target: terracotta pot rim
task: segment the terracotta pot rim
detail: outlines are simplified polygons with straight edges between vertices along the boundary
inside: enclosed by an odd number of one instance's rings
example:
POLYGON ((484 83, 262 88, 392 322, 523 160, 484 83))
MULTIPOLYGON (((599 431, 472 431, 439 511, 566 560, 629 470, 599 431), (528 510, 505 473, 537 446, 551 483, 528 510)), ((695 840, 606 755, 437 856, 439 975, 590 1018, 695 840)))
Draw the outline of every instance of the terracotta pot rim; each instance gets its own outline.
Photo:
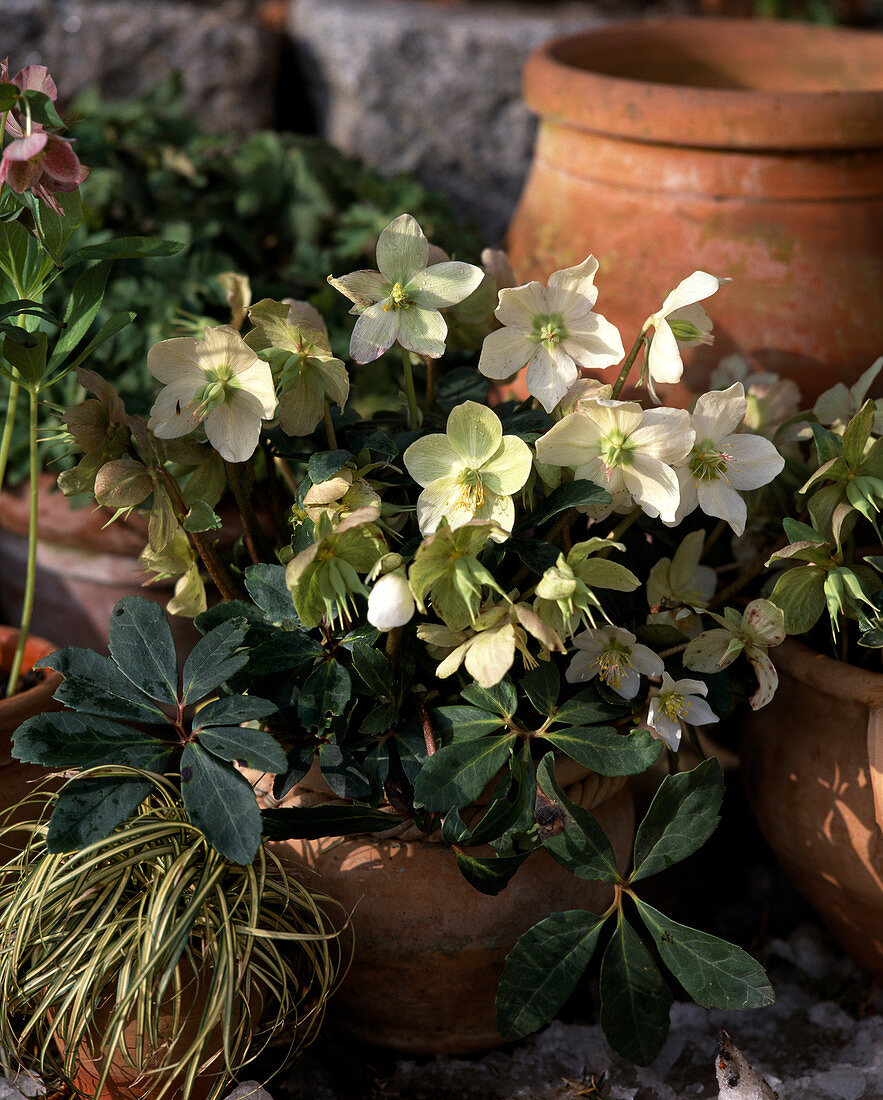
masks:
POLYGON ((883 146, 883 37, 878 32, 770 20, 734 19, 700 16, 619 23, 552 39, 534 52, 527 63, 524 80, 526 102, 542 117, 581 129, 632 140, 691 147, 790 150, 841 150, 883 146), (685 84, 685 73, 714 73, 714 79, 685 84), (776 80, 761 77, 764 65, 776 67, 776 80))
POLYGON ((795 638, 789 637, 779 646, 770 651, 773 664, 798 679, 835 698, 845 700, 857 700, 870 706, 883 704, 883 674, 863 669, 829 657, 810 648, 795 638))

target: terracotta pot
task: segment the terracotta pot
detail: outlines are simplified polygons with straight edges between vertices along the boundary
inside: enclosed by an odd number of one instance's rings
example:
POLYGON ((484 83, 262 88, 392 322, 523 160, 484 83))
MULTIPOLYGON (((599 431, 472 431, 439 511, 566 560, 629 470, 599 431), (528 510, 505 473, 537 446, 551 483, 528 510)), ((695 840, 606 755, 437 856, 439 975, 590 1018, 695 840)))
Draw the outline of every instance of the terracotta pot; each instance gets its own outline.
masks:
POLYGON ((781 681, 771 704, 746 719, 742 757, 747 795, 761 829, 780 863, 848 953, 864 967, 883 976, 883 674, 864 671, 816 653, 790 638, 772 653, 781 681))
POLYGON ((777 371, 796 380, 809 400, 840 379, 852 380, 878 356, 883 343, 883 46, 879 33, 765 20, 705 19, 700 17, 613 25, 553 40, 531 55, 524 74, 525 99, 541 119, 532 167, 509 233, 510 258, 521 279, 542 278, 593 253, 600 262, 598 310, 621 329, 626 348, 671 288, 697 268, 734 279, 709 302, 716 338, 714 347, 689 350, 685 381, 694 392, 704 388, 711 367, 724 355, 738 350, 757 369, 777 371))
MULTIPOLYGON (((147 526, 136 514, 105 527, 112 513, 93 507, 74 509, 66 497, 54 488, 55 477, 45 473, 40 480, 39 537, 37 556, 37 599, 33 619, 34 630, 66 638, 67 644, 106 651, 108 625, 114 604, 126 595, 141 595, 164 606, 173 594, 174 581, 159 581, 144 587, 146 576, 137 557, 147 542, 147 526)), ((5 579, 0 594, 0 613, 13 622, 20 612, 26 575, 28 514, 29 505, 24 485, 0 493, 0 574, 5 579)), ((201 636, 190 620, 173 615, 171 622, 180 653, 189 652, 201 636)))
MULTIPOLYGON (((414 827, 394 835, 280 842, 272 846, 302 874, 304 864, 318 875, 309 882, 338 901, 351 916, 356 947, 350 971, 329 1004, 329 1022, 351 1036, 373 1045, 416 1054, 464 1054, 493 1048, 503 1042, 495 1025, 494 997, 506 956, 521 934, 551 912, 574 908, 602 912, 612 900, 612 887, 574 877, 542 851, 531 855, 496 898, 478 893, 460 874, 454 853, 446 844, 421 836, 414 827)), ((593 812, 608 834, 622 869, 630 854, 634 832, 632 796, 623 779, 601 777, 583 772, 584 780, 568 787, 568 795, 593 812)), ((306 787, 286 804, 315 802, 317 792, 306 787)), ((469 849, 478 855, 493 855, 489 849, 469 849)))

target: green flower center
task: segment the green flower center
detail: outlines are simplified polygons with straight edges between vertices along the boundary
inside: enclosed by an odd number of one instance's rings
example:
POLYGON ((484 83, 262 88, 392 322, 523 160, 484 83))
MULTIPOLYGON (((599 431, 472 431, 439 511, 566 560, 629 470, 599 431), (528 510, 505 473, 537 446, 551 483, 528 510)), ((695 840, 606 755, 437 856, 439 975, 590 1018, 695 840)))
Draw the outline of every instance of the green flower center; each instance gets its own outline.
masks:
POLYGON ((458 478, 457 483, 459 487, 456 499, 456 505, 474 512, 481 507, 484 502, 485 492, 481 476, 478 470, 467 468, 462 471, 458 478))
POLYGON ((615 638, 608 642, 606 649, 596 658, 596 666, 602 680, 616 689, 620 686, 622 674, 630 668, 632 649, 615 638))
POLYGON ((402 287, 401 283, 396 282, 392 287, 389 293, 387 301, 383 304, 383 309, 386 313, 391 310, 395 311, 399 309, 403 309, 407 310, 413 303, 408 297, 406 288, 402 287))
POLYGON ((674 691, 660 693, 657 699, 659 711, 667 718, 671 720, 677 720, 685 714, 689 709, 689 704, 681 693, 674 691))
POLYGON ((613 430, 609 435, 601 438, 599 445, 599 452, 606 468, 608 480, 613 469, 617 467, 631 465, 633 445, 629 445, 628 436, 620 430, 613 430))
POLYGON ((240 387, 238 381, 227 364, 223 363, 208 369, 206 373, 208 380, 203 386, 197 388, 193 400, 197 405, 199 418, 204 418, 210 411, 230 401, 233 395, 240 387))
POLYGON ((695 446, 691 453, 689 463, 691 475, 699 481, 731 480, 727 477, 727 465, 732 456, 725 454, 712 440, 705 440, 695 446))
POLYGON ((557 312, 547 315, 534 315, 531 337, 537 344, 543 343, 550 349, 554 348, 562 341, 568 338, 569 334, 564 324, 562 313, 557 312))

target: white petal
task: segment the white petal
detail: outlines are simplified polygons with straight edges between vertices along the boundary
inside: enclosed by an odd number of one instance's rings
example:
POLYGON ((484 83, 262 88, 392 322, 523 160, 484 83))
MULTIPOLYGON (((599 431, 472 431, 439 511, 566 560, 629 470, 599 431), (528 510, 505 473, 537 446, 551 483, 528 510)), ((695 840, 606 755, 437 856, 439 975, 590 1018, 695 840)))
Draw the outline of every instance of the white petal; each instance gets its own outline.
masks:
POLYGON ((741 535, 744 531, 747 515, 746 503, 735 489, 728 483, 719 479, 712 481, 697 481, 697 491, 699 506, 705 514, 727 521, 737 536, 741 535))
POLYGON ((499 525, 500 530, 493 530, 489 538, 498 543, 504 542, 513 529, 515 518, 515 504, 510 496, 491 494, 486 497, 484 505, 476 511, 475 519, 489 519, 499 525))
POLYGON ((406 625, 413 616, 415 609, 415 602, 406 578, 399 571, 382 576, 373 586, 368 597, 367 618, 370 624, 383 631, 406 625))
POLYGON ((664 522, 669 526, 678 526, 683 519, 697 508, 699 503, 697 492, 698 481, 692 475, 688 466, 676 467, 675 471, 678 481, 680 497, 677 509, 674 518, 664 522))
POLYGON ((244 408, 245 403, 238 400, 238 395, 232 402, 223 404, 211 410, 205 419, 204 426, 207 438, 216 451, 227 461, 235 463, 243 462, 251 457, 258 445, 261 427, 261 417, 244 408))
POLYGON ((539 401, 546 412, 550 412, 567 392, 578 377, 578 370, 572 358, 564 351, 562 346, 548 347, 545 342, 540 342, 536 347, 527 369, 526 384, 529 393, 539 401))
POLYGON ((565 680, 570 683, 585 682, 594 678, 598 673, 597 654, 579 650, 573 657, 565 673, 565 680))
POLYGON ((698 398, 693 414, 693 422, 697 443, 708 441, 718 444, 725 437, 735 432, 743 420, 747 409, 747 404, 742 383, 736 382, 726 390, 708 392, 698 398))
POLYGON ((526 366, 536 347, 535 341, 531 340, 525 331, 514 328, 502 328, 492 332, 484 339, 478 366, 479 372, 486 377, 497 379, 507 379, 526 366))
POLYGON ((472 401, 466 401, 455 407, 451 412, 447 421, 446 430, 452 445, 458 451, 467 467, 477 470, 497 452, 502 440, 502 426, 498 416, 491 409, 472 401))
POLYGON ((366 364, 375 360, 387 351, 397 339, 399 328, 399 317, 406 311, 389 309, 384 311, 382 303, 377 303, 367 308, 357 319, 350 341, 350 356, 356 363, 366 364))
POLYGON ((658 714, 652 724, 659 736, 665 743, 668 747, 674 751, 678 750, 682 734, 680 722, 678 719, 673 719, 662 714, 658 714))
POLYGON ((693 725, 702 725, 711 724, 719 721, 718 716, 714 714, 706 700, 695 696, 684 696, 687 707, 683 716, 685 721, 693 725))
POLYGON ((705 299, 715 293, 725 280, 719 279, 703 271, 695 271, 680 283, 666 298, 657 316, 663 318, 669 315, 674 311, 683 307, 705 299))
POLYGON ((456 478, 441 478, 424 488, 417 500, 417 518, 421 534, 425 537, 435 532, 442 518, 446 517, 452 527, 461 526, 473 518, 471 512, 456 505, 458 484, 456 478))
POLYGON ((541 283, 534 281, 519 287, 505 288, 499 292, 499 303, 494 314, 502 324, 530 332, 533 327, 535 317, 550 314, 546 289, 541 283))
POLYGON ((271 419, 277 406, 277 401, 270 368, 266 362, 256 358, 253 364, 240 370, 235 375, 241 391, 246 391, 256 399, 260 406, 263 419, 271 419))
POLYGON ((391 281, 378 271, 370 270, 361 270, 339 277, 328 276, 328 283, 357 305, 366 307, 370 305, 387 299, 391 288, 391 281))
POLYGON ((464 667, 481 687, 487 688, 499 683, 511 667, 515 657, 515 627, 511 622, 496 630, 487 631, 477 634, 466 654, 464 667))
POLYGON ((654 334, 650 344, 647 363, 650 376, 654 382, 662 384, 671 384, 679 381, 683 373, 683 363, 675 336, 665 319, 661 318, 657 321, 654 334))
POLYGON ((598 296, 598 290, 593 281, 599 267, 598 261, 590 254, 581 264, 557 271, 550 276, 548 280, 550 311, 562 313, 567 321, 568 315, 580 316, 593 308, 598 296))
POLYGON ((648 647, 641 644, 632 644, 631 665, 638 673, 655 677, 663 675, 664 663, 661 657, 648 647))
POLYGON ((713 322, 703 307, 697 303, 678 308, 667 316, 669 321, 676 321, 687 322, 698 330, 699 335, 693 339, 686 339, 682 337, 678 341, 681 347, 688 347, 703 343, 711 343, 707 335, 713 330, 713 322))
MULTIPOLYGON (((185 378, 165 386, 158 395, 150 412, 148 427, 158 438, 170 439, 179 437, 190 433, 197 427, 201 419, 197 414, 197 406, 193 401, 195 390, 191 378, 185 378)), ((200 372, 200 380, 204 383, 204 375, 200 372)))
POLYGON ((630 436, 641 424, 644 414, 640 405, 636 402, 628 402, 593 398, 580 401, 580 409, 595 422, 602 435, 609 436, 614 433, 620 433, 625 436, 630 436))
POLYGON ((417 354, 436 359, 444 355, 447 326, 441 313, 433 309, 425 309, 413 304, 407 309, 399 310, 399 329, 397 338, 402 347, 417 354))
POLYGON ((745 491, 758 488, 769 483, 780 473, 784 466, 784 460, 773 443, 763 437, 745 433, 734 435, 722 441, 721 448, 730 458, 727 464, 727 474, 734 488, 745 491))
POLYGON ((528 444, 515 435, 508 435, 503 437, 499 448, 489 460, 482 465, 481 470, 482 480, 494 494, 509 496, 521 489, 528 479, 532 466, 533 456, 528 444))
POLYGON ((630 436, 630 441, 640 452, 651 456, 670 466, 674 466, 684 462, 691 451, 695 440, 689 413, 681 409, 657 408, 646 411, 639 426, 630 436))
POLYGON ((579 467, 598 459, 600 434, 599 427, 586 411, 581 408, 567 415, 536 441, 536 453, 539 461, 546 464, 579 467))
POLYGON ((633 453, 631 465, 621 468, 625 487, 648 514, 660 516, 664 522, 673 521, 680 499, 680 491, 677 477, 672 469, 651 456, 633 453))
POLYGON ((778 675, 772 661, 764 651, 750 647, 746 647, 746 655, 753 667, 758 680, 758 688, 749 700, 750 705, 753 710, 760 709, 771 701, 778 685, 778 675))
POLYGON ((562 347, 581 366, 595 370, 605 369, 620 362, 625 354, 619 330, 602 315, 590 313, 578 321, 567 325, 569 335, 562 343, 562 347))
POLYGON ((622 670, 619 675, 618 682, 611 680, 605 679, 605 683, 625 699, 630 700, 634 698, 637 694, 640 686, 640 675, 638 671, 630 667, 622 670))
POLYGON ((478 286, 484 277, 484 272, 478 267, 464 262, 454 261, 437 263, 419 272, 407 285, 408 297, 420 307, 434 309, 452 306, 467 298, 478 286))
POLYGON ((404 463, 411 477, 424 488, 440 478, 454 478, 466 468, 463 459, 446 434, 436 433, 419 438, 407 448, 403 456, 404 463))
POLYGON ((193 391, 205 382, 205 373, 201 365, 199 350, 200 341, 191 337, 182 337, 159 342, 150 348, 147 355, 147 367, 151 374, 160 382, 169 384, 188 378, 193 379, 193 391))
POLYGON ((393 283, 399 283, 403 287, 427 266, 429 249, 428 242, 416 220, 411 215, 403 214, 392 221, 381 233, 377 243, 376 258, 379 270, 393 283))
POLYGON ((683 678, 671 683, 672 689, 677 691, 685 697, 694 696, 698 695, 703 697, 707 695, 708 688, 705 682, 688 678, 683 678))

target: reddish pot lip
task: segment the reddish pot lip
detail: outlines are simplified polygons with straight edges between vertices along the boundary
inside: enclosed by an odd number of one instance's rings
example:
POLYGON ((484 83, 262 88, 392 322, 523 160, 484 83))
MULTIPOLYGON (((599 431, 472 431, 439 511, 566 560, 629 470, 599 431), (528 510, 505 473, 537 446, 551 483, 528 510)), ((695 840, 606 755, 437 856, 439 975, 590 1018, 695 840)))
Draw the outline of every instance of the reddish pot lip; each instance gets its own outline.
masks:
POLYGON ((776 668, 833 697, 847 701, 860 701, 871 707, 883 704, 883 674, 860 668, 819 653, 793 638, 787 638, 781 645, 770 650, 770 656, 776 668))
POLYGON ((883 34, 771 20, 690 17, 622 23, 553 39, 534 52, 525 68, 524 91, 527 104, 545 119, 610 136, 662 144, 710 148, 820 150, 878 148, 883 146, 883 34))
MULTIPOLYGON (((42 681, 32 687, 9 698, 0 698, 0 733, 10 734, 27 718, 42 712, 61 709, 61 705, 51 698, 62 681, 61 674, 47 668, 42 681)), ((59 648, 56 644, 41 637, 30 634, 25 647, 22 671, 29 671, 36 662, 59 648)), ((0 668, 5 672, 10 669, 18 641, 19 629, 0 624, 0 668)))

